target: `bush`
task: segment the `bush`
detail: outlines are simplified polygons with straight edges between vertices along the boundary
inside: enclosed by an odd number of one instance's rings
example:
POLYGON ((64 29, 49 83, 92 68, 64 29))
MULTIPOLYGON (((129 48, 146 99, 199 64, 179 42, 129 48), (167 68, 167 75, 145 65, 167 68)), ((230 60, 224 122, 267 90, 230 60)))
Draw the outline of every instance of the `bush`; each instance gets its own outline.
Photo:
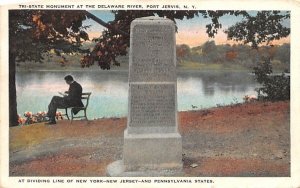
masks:
POLYGON ((263 64, 262 62, 259 66, 255 67, 253 72, 255 76, 256 81, 261 84, 261 88, 255 88, 258 93, 258 99, 269 100, 271 101, 288 100, 290 99, 290 76, 283 73, 280 75, 272 75, 272 72, 273 73, 270 59, 266 59, 263 64))

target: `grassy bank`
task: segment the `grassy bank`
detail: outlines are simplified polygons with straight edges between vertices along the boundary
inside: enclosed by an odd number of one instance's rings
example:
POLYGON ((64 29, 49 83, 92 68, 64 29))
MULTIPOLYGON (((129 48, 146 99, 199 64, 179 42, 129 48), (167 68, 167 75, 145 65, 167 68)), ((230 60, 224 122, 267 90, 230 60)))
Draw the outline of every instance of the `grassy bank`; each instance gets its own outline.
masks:
MULTIPOLYGON (((252 122, 248 122, 250 123, 256 122, 254 115, 258 115, 260 119, 261 117, 267 120, 271 120, 270 123, 274 122, 269 114, 275 112, 289 113, 289 105, 290 101, 268 102, 260 102, 256 102, 244 103, 240 103, 228 105, 218 105, 220 106, 205 109, 186 111, 178 112, 180 117, 180 129, 184 130, 187 125, 199 125, 203 122, 208 118, 211 120, 211 124, 219 119, 226 120, 226 122, 233 121, 239 121, 233 117, 238 117, 243 116, 252 122)), ((119 121, 122 128, 125 128, 126 117, 109 117, 95 120, 83 121, 80 120, 76 121, 71 125, 69 120, 58 120, 58 124, 54 126, 47 126, 43 123, 38 123, 27 125, 12 127, 10 127, 10 150, 16 150, 20 149, 24 147, 29 147, 33 145, 42 143, 45 140, 52 137, 61 138, 68 136, 72 137, 76 131, 76 136, 80 135, 84 136, 86 133, 74 130, 75 132, 60 132, 56 132, 57 129, 60 129, 59 126, 71 126, 69 127, 64 127, 68 129, 70 128, 72 129, 81 124, 99 124, 99 126, 105 125, 106 126, 110 126, 117 125, 119 121)), ((89 136, 99 133, 92 131, 88 133, 89 136)), ((193 126, 187 126, 192 129, 193 129, 193 126)))
MULTIPOLYGON (((261 177, 290 176, 290 120, 289 101, 282 102, 256 102, 194 111, 178 112, 178 125, 179 131, 182 136, 183 168, 184 176, 205 177, 229 176, 234 177, 260 176, 261 177), (190 166, 197 163, 197 167, 190 166)), ((124 129, 126 128, 126 117, 122 118, 108 118, 91 121, 75 121, 71 124, 66 120, 61 120, 55 125, 48 126, 41 123, 30 126, 14 127, 9 128, 10 143, 9 170, 10 176, 88 176, 98 177, 105 176, 107 165, 122 158, 124 129)))

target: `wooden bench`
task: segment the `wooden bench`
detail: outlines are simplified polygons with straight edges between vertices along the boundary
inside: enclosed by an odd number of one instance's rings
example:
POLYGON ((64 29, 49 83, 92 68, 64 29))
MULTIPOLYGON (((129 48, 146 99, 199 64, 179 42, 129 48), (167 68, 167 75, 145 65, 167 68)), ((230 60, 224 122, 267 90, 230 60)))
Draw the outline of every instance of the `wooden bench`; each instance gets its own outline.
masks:
POLYGON ((89 92, 85 92, 84 94, 83 92, 81 98, 84 105, 83 107, 69 107, 65 108, 65 114, 62 114, 67 116, 68 120, 70 120, 68 113, 68 108, 72 109, 71 110, 71 124, 74 118, 75 119, 83 118, 83 117, 87 120, 88 120, 86 111, 89 103, 90 95, 93 93, 89 92), (75 109, 78 110, 82 110, 84 111, 84 115, 75 116, 73 112, 75 109))

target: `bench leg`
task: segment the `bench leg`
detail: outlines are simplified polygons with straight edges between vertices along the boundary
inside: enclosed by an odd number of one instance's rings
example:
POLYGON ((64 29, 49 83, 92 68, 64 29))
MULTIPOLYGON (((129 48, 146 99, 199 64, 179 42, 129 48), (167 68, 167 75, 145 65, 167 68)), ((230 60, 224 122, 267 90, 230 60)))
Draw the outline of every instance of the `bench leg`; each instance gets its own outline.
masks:
POLYGON ((71 108, 71 125, 74 117, 73 114, 73 108, 71 108))
POLYGON ((65 110, 66 114, 65 112, 66 115, 68 120, 70 120, 68 115, 68 111, 66 107, 65 110))
POLYGON ((84 109, 84 115, 86 120, 88 121, 88 119, 86 113, 86 109, 84 109))
MULTIPOLYGON (((74 113, 73 112, 73 108, 71 108, 71 125, 74 118, 86 117, 84 118, 88 121, 86 109, 80 109, 84 111, 84 116, 81 116, 77 117, 73 115, 74 113)), ((69 119, 69 118, 68 117, 68 119, 69 119)))

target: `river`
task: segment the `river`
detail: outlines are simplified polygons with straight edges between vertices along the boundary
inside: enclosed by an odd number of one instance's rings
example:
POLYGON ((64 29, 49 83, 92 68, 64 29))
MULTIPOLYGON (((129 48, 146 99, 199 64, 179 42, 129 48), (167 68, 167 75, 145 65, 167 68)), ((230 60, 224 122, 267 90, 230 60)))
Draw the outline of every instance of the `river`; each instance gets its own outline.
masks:
MULTIPOLYGON (((122 117, 127 116, 128 110, 128 71, 91 71, 87 72, 75 71, 71 72, 59 71, 17 72, 16 77, 17 101, 17 109, 19 114, 23 114, 26 110, 34 113, 41 111, 46 111, 49 103, 53 95, 59 95, 58 92, 68 90, 68 86, 64 80, 64 76, 68 74, 73 75, 74 79, 81 84, 83 88, 83 92, 92 92, 89 106, 87 111, 89 119, 108 117, 122 117)), ((253 75, 246 72, 222 72, 214 71, 210 72, 206 71, 180 71, 177 75, 177 86, 178 110, 183 111, 208 108, 223 105, 227 105, 242 102, 245 95, 251 95, 256 94, 254 89, 258 85, 255 81, 253 75)))

